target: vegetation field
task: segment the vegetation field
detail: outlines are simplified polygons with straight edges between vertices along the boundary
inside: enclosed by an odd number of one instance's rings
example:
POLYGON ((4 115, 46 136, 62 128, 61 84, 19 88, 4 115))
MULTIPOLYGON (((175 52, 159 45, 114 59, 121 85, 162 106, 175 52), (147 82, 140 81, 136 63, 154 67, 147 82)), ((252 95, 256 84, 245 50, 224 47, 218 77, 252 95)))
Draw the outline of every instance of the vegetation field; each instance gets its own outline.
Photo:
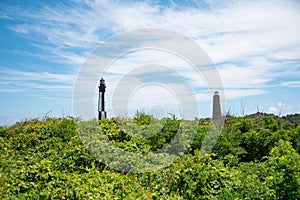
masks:
MULTIPOLYGON (((49 118, 42 120, 27 120, 8 127, 0 127, 0 199, 300 199, 300 115, 292 115, 281 117, 259 113, 243 117, 226 116, 224 126, 212 150, 208 153, 204 154, 201 147, 212 124, 209 119, 194 119, 197 125, 196 134, 185 152, 172 151, 174 155, 181 155, 173 163, 162 169, 143 173, 125 172, 114 169, 97 160, 88 150, 77 130, 78 120, 71 118, 63 118, 59 119, 49 118)), ((152 152, 167 146, 178 131, 182 121, 173 116, 164 120, 163 126, 158 133, 151 135, 151 131, 144 131, 152 121, 158 120, 142 113, 138 113, 133 119, 114 118, 100 121, 81 122, 85 123, 98 123, 97 129, 92 133, 101 135, 120 148, 130 152, 152 152), (121 119, 122 123, 137 124, 138 129, 123 129, 119 127, 121 119), (142 133, 148 135, 147 137, 140 137, 142 133)), ((101 142, 94 139, 94 143, 101 142)))

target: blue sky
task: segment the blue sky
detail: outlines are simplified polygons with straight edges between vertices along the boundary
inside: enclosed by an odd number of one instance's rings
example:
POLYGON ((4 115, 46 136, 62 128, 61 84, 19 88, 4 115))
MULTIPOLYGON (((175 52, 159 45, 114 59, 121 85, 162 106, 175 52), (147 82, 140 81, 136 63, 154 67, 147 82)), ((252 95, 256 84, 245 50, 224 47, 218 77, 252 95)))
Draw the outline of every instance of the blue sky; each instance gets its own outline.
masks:
MULTIPOLYGON (((258 109, 265 112, 283 115, 300 112, 299 94, 300 90, 300 2, 296 0, 238 1, 217 1, 213 0, 193 1, 128 1, 84 0, 60 1, 43 1, 1 0, 0 5, 0 99, 0 125, 8 125, 27 118, 43 117, 49 112, 55 117, 73 115, 73 90, 78 72, 89 54, 103 42, 117 34, 132 30, 151 27, 172 30, 184 35, 198 43, 209 55, 219 73, 223 83, 225 95, 225 101, 224 110, 236 115, 254 113, 258 109)), ((132 66, 137 66, 153 62, 171 67, 192 82, 201 82, 198 77, 194 77, 192 71, 185 71, 179 65, 180 61, 175 63, 173 58, 161 52, 142 52, 122 57, 105 76, 107 84, 107 101, 109 116, 111 116, 110 107, 114 89, 120 79, 130 71, 132 66)), ((152 104, 155 100, 149 101, 149 95, 158 90, 156 85, 151 88, 147 87, 134 95, 129 106, 132 111, 136 109, 148 111, 153 107, 163 109, 165 113, 177 110, 175 103, 173 108, 165 107, 168 103, 173 101, 166 91, 160 91, 159 96, 166 101, 157 101, 157 105, 152 104)), ((200 88, 196 89, 196 94, 200 107, 200 113, 202 117, 209 117, 211 113, 211 95, 202 84, 200 88)), ((163 80, 174 81, 170 77, 163 80)), ((179 96, 184 93, 178 92, 179 96)))

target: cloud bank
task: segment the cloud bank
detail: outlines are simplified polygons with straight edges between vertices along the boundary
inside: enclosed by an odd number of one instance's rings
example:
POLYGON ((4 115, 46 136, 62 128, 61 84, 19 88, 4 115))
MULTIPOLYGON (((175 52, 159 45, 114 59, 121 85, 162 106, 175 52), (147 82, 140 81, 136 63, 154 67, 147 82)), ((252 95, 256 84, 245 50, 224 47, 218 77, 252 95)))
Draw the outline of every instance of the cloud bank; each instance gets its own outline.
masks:
MULTIPOLYGON (((242 1, 221 1, 209 0, 196 2, 192 1, 185 1, 178 3, 171 1, 163 3, 153 1, 122 1, 94 0, 75 0, 68 2, 56 3, 51 5, 42 3, 39 8, 12 6, 3 6, 0 11, 0 18, 12 21, 12 24, 5 27, 27 40, 36 48, 40 49, 42 53, 36 53, 38 57, 53 63, 71 65, 78 68, 93 49, 115 34, 131 30, 150 27, 161 28, 176 31, 193 39, 205 50, 215 64, 222 79, 227 99, 233 99, 264 94, 270 87, 299 87, 300 64, 300 1, 292 0, 242 1)), ((1 88, 1 92, 16 92, 16 89, 11 82, 18 84, 26 80, 27 87, 36 89, 46 87, 45 81, 52 84, 52 88, 70 91, 70 83, 77 75, 44 72, 40 73, 32 73, 24 71, 2 69, 1 82, 6 85, 1 88), (13 79, 8 80, 9 74, 17 74, 13 79)), ((119 61, 124 66, 131 66, 146 63, 149 58, 170 65, 188 79, 191 83, 199 81, 199 77, 194 76, 193 71, 180 68, 180 62, 175 63, 165 57, 145 52, 138 54, 131 54, 119 61)), ((125 68, 119 68, 115 65, 115 71, 110 71, 111 75, 116 74, 121 77, 125 68)), ((117 84, 117 78, 109 77, 111 85, 117 84)), ((203 91, 198 94, 202 97, 209 95, 203 91)), ((276 110, 269 108, 270 112, 276 110)))

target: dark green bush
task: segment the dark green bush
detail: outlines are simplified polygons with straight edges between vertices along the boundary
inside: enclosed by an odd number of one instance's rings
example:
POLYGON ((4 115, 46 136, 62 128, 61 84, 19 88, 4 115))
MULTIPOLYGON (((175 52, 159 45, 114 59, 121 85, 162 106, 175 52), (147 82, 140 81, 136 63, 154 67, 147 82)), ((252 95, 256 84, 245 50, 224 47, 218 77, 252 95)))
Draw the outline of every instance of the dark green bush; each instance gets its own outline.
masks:
MULTIPOLYGON (((99 121, 82 122, 88 125, 93 122, 100 125, 95 128, 87 129, 85 135, 79 135, 76 128, 77 123, 76 119, 69 118, 59 119, 48 118, 44 120, 27 120, 8 127, 0 127, 0 199, 7 199, 297 199, 300 195, 300 128, 296 117, 279 118, 273 115, 257 114, 238 118, 227 116, 225 123, 217 142, 211 152, 203 154, 203 140, 217 135, 207 136, 212 125, 209 119, 202 119, 195 122, 199 124, 194 139, 185 154, 167 167, 161 170, 139 174, 117 172, 94 158, 86 147, 97 144, 99 138, 107 138, 117 146, 131 152, 148 152, 168 146, 169 142, 173 140, 175 135, 189 129, 188 125, 180 126, 182 122, 174 117, 158 120, 143 113, 137 113, 134 119, 116 118, 99 121), (83 137, 91 137, 100 133, 101 137, 89 140, 90 144, 81 142, 83 137)), ((186 141, 175 140, 175 148, 180 148, 186 141)), ((171 151, 178 156, 179 152, 171 151)), ((123 163, 125 167, 129 163, 123 163)))

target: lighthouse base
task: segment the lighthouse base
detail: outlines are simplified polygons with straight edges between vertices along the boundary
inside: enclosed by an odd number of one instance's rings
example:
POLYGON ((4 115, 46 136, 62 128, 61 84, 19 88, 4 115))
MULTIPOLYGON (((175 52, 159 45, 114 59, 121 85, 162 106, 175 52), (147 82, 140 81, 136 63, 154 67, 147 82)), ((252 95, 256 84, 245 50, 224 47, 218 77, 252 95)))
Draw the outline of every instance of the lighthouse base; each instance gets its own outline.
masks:
POLYGON ((107 118, 107 116, 106 111, 99 111, 98 114, 98 120, 99 120, 107 118))

